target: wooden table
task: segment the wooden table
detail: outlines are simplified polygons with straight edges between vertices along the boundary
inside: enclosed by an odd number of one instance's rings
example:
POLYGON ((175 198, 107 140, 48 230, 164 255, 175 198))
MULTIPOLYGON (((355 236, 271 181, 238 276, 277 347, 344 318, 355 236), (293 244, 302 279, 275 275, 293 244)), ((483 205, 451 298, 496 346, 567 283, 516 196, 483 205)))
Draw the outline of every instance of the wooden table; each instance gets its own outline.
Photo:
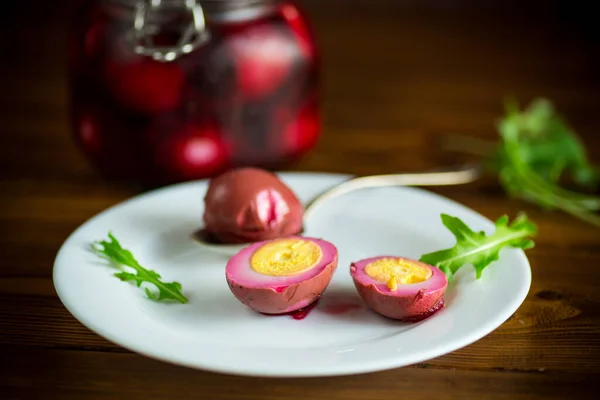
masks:
MULTIPOLYGON (((55 294, 51 278, 53 259, 63 240, 80 224, 103 209, 136 194, 137 190, 101 181, 75 148, 67 129, 65 80, 63 71, 65 14, 67 2, 39 2, 37 9, 28 2, 9 2, 2 14, 3 40, 0 155, 0 399, 322 399, 427 399, 436 398, 497 399, 592 399, 600 368, 600 230, 559 212, 546 212, 520 201, 507 199, 495 181, 459 187, 435 188, 436 192, 467 205, 491 219, 525 210, 540 228, 536 248, 529 251, 534 281, 524 305, 496 331, 464 349, 411 367, 351 377, 312 379, 255 379, 207 373, 166 364, 124 350, 87 330, 66 311, 55 294)), ((431 145, 437 134, 454 133, 489 139, 496 138, 494 123, 501 114, 504 95, 515 94, 523 103, 540 94, 552 99, 584 138, 594 159, 600 162, 600 47, 585 10, 577 15, 548 2, 531 2, 532 6, 477 6, 477 2, 410 2, 310 2, 305 2, 318 32, 324 56, 323 94, 326 132, 317 149, 295 169, 363 174, 422 170, 453 161, 431 145)))

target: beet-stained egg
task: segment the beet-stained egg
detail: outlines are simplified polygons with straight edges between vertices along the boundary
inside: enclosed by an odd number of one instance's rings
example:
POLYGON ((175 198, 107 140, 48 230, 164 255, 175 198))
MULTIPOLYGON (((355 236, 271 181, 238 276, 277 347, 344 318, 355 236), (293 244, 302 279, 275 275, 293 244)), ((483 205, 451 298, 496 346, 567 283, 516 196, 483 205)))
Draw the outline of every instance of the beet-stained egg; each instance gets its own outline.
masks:
POLYGON ((298 236, 292 236, 254 243, 246 247, 229 259, 226 268, 226 280, 231 291, 238 300, 255 311, 266 314, 279 314, 292 312, 308 306, 319 299, 329 284, 338 264, 338 250, 331 242, 320 239, 298 236))
POLYGON ((356 288, 360 296, 372 310, 386 317, 407 322, 417 322, 429 317, 444 307, 444 296, 448 282, 446 275, 436 267, 411 259, 394 256, 378 256, 353 262, 350 267, 350 272, 356 288))
POLYGON ((230 170, 214 178, 210 182, 204 199, 205 209, 203 217, 206 231, 220 243, 246 243, 263 241, 291 235, 298 235, 303 229, 303 216, 304 208, 293 191, 273 173, 259 168, 245 167, 230 170))

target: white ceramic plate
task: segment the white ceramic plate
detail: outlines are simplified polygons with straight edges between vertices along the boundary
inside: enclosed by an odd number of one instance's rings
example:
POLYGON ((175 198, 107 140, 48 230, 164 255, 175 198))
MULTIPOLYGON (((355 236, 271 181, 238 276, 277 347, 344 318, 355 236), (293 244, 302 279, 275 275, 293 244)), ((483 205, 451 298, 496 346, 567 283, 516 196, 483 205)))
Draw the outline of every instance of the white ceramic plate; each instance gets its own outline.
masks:
MULTIPOLYGON (((322 207, 308 223, 305 235, 325 238, 335 244, 340 252, 338 269, 322 299, 304 320, 296 320, 288 316, 266 316, 251 311, 234 298, 225 281, 224 271, 226 256, 208 252, 190 239, 190 233, 200 227, 206 181, 175 185, 142 195, 112 207, 86 222, 67 239, 56 257, 54 268, 54 284, 61 301, 78 320, 94 332, 125 348, 153 358, 181 365, 219 372, 255 376, 286 377, 326 376, 362 373, 400 367, 420 362, 451 352, 478 340, 502 324, 521 304, 529 290, 531 278, 529 263, 522 250, 503 249, 500 259, 485 270, 481 279, 475 280, 472 266, 464 266, 447 290, 445 308, 427 320, 414 324, 406 324, 383 318, 366 308, 356 293, 349 274, 350 261, 383 254, 395 254, 418 259, 421 254, 454 245, 454 238, 441 223, 440 212, 458 216, 475 229, 492 230, 493 223, 466 207, 424 190, 409 187, 369 189, 345 195, 322 207), (124 246, 131 250, 141 264, 160 273, 165 281, 179 280, 189 300, 188 304, 162 304, 147 299, 143 290, 112 276, 114 270, 86 249, 90 242, 105 238, 111 230, 124 246)), ((344 180, 346 176, 327 174, 289 173, 279 175, 305 201, 325 189, 344 180)))

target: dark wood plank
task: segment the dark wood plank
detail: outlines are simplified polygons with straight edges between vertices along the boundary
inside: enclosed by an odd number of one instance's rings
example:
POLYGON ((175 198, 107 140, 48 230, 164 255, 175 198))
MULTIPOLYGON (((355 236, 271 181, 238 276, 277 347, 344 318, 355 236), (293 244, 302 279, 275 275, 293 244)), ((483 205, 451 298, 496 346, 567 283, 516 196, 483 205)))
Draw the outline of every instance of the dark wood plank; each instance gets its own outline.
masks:
POLYGON ((463 371, 451 369, 421 368, 407 368, 357 376, 302 379, 273 379, 238 377, 203 372, 162 363, 134 354, 114 354, 68 351, 22 349, 0 346, 0 356, 11 368, 0 374, 0 384, 7 399, 33 399, 41 393, 49 400, 92 399, 160 399, 171 398, 230 400, 234 399, 257 400, 303 399, 328 400, 338 399, 353 400, 365 399, 376 400, 410 396, 414 400, 437 398, 470 398, 475 394, 482 399, 531 399, 533 393, 541 399, 593 399, 596 375, 564 373, 559 374, 537 373, 515 373, 508 371, 463 371))

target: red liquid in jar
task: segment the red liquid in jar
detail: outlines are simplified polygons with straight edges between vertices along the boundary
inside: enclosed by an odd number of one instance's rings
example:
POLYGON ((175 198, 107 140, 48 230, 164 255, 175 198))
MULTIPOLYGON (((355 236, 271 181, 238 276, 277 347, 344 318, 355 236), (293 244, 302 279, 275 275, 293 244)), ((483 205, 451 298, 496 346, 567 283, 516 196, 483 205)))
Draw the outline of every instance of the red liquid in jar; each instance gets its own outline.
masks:
MULTIPOLYGON (((111 1, 96 1, 75 13, 75 25, 70 37, 69 70, 72 129, 79 148, 104 176, 153 184, 160 184, 211 177, 234 166, 256 166, 271 169, 287 167, 309 152, 317 144, 321 127, 317 90, 319 61, 314 38, 305 17, 292 2, 280 2, 269 11, 252 19, 228 21, 214 19, 207 13, 209 40, 191 52, 170 62, 161 62, 136 54, 128 41, 133 21, 133 8, 111 1)), ((178 30, 191 22, 183 8, 179 13, 172 11, 158 15, 159 33, 154 38, 157 45, 174 45, 179 37, 178 30)))

